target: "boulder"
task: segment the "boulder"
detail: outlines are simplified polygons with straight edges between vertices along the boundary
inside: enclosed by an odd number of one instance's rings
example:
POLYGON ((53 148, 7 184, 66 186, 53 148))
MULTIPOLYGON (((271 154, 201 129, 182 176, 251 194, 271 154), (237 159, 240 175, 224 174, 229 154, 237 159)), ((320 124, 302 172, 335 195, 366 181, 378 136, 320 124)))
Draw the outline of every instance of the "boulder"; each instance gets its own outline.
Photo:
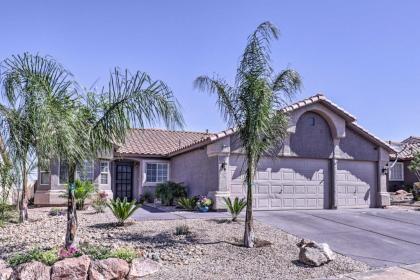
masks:
POLYGON ((3 267, 5 268, 0 268, 0 280, 11 280, 12 278, 13 273, 13 269, 9 267, 3 267))
POLYGON ((18 280, 49 280, 50 278, 50 267, 40 262, 36 261, 32 261, 32 262, 25 263, 18 266, 15 271, 14 277, 18 280))
POLYGON ((0 259, 0 269, 3 269, 9 266, 7 265, 9 264, 5 263, 7 262, 2 259, 0 259))
POLYGON ((109 259, 93 261, 91 264, 89 271, 89 280, 116 280, 125 279, 125 278, 129 272, 130 268, 129 264, 125 261, 117 258, 109 258, 109 259))
POLYGON ((52 266, 52 270, 51 279, 54 280, 84 280, 88 279, 88 272, 90 265, 91 259, 85 255, 80 257, 74 258, 66 258, 62 260, 57 262, 52 266))
POLYGON ((140 279, 145 276, 148 275, 155 273, 159 271, 161 267, 161 264, 148 258, 137 258, 132 261, 131 268, 128 277, 129 280, 135 280, 140 279))
POLYGON ((395 193, 396 195, 400 195, 404 196, 408 194, 409 193, 404 190, 400 189, 401 190, 397 190, 395 193))
POLYGON ((302 239, 297 245, 300 249, 299 256, 299 261, 307 265, 314 266, 320 266, 329 262, 335 259, 335 255, 330 248, 328 244, 324 243, 319 244, 315 242, 302 239))

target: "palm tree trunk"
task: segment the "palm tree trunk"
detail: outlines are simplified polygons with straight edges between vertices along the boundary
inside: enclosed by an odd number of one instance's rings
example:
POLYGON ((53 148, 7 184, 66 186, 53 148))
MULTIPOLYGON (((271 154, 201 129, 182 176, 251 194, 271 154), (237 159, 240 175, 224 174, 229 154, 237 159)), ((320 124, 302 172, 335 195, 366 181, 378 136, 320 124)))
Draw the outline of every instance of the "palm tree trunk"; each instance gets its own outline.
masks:
POLYGON ((72 163, 69 166, 69 172, 68 185, 69 183, 68 192, 68 198, 67 221, 67 226, 65 242, 65 246, 67 249, 74 244, 78 225, 77 218, 75 198, 74 196, 75 180, 76 165, 72 163))
POLYGON ((20 223, 24 222, 28 220, 28 209, 27 211, 28 205, 28 200, 27 196, 28 192, 27 187, 28 189, 28 177, 26 165, 25 161, 23 164, 22 162, 22 191, 21 198, 19 204, 19 221, 20 223))
POLYGON ((254 171, 254 161, 252 156, 248 157, 248 163, 246 179, 247 187, 247 199, 246 216, 245 223, 244 242, 244 246, 248 248, 253 248, 255 244, 255 237, 253 227, 253 214, 252 209, 253 199, 252 190, 254 171))

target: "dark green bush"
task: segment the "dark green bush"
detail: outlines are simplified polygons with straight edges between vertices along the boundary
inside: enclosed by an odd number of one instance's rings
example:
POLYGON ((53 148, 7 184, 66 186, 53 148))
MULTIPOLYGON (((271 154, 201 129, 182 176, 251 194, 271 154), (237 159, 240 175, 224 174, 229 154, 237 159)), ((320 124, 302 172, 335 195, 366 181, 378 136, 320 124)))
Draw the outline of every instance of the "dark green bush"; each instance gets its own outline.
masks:
POLYGON ((170 206, 174 205, 174 201, 179 198, 186 197, 187 195, 186 187, 181 183, 177 183, 169 181, 167 182, 161 183, 157 185, 156 190, 156 196, 160 199, 162 204, 170 206))
POLYGON ((189 198, 183 197, 178 200, 178 205, 183 208, 187 210, 192 211, 196 208, 197 198, 195 197, 189 198))

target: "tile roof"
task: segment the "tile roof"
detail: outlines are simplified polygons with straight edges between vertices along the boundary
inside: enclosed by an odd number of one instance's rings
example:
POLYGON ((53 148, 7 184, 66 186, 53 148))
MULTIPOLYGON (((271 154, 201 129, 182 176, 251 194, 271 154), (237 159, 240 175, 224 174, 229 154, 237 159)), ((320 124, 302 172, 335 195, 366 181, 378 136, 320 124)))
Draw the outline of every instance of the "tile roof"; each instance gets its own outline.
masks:
POLYGON ((352 122, 356 120, 356 118, 352 115, 336 104, 326 98, 325 95, 319 93, 315 95, 302 100, 285 107, 283 110, 284 112, 288 112, 316 103, 321 103, 325 105, 333 111, 339 115, 352 122))
MULTIPOLYGON (((199 147, 203 146, 234 133, 235 129, 231 128, 218 133, 193 132, 183 131, 171 131, 160 129, 132 129, 129 133, 124 144, 116 148, 116 154, 129 155, 163 156, 164 157, 171 156, 199 147)), ((311 104, 317 103, 321 103, 345 119, 351 127, 372 141, 392 152, 396 151, 395 146, 383 141, 366 130, 356 123, 356 118, 334 103, 329 100, 322 94, 318 94, 292 104, 284 108, 282 111, 288 113, 311 104)))
POLYGON ((392 153, 391 158, 395 159, 398 153, 398 158, 404 160, 409 160, 413 158, 415 152, 420 152, 420 137, 412 136, 410 136, 410 137, 400 142, 395 142, 389 141, 392 146, 394 147, 397 152, 397 154, 393 154, 392 153))
POLYGON ((124 144, 116 148, 116 154, 133 155, 165 156, 172 152, 190 145, 194 143, 198 143, 208 138, 210 134, 203 132, 171 131, 160 129, 131 129, 127 136, 124 144))

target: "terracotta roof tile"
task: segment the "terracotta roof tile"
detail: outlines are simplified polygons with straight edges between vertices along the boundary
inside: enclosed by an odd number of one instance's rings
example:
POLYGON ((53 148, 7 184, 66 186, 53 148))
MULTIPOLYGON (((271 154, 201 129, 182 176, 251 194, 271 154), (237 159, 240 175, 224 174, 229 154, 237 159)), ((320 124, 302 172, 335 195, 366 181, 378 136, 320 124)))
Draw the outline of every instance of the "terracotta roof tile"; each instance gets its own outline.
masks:
MULTIPOLYGON (((401 142, 395 142, 389 141, 389 142, 395 149, 398 152, 398 158, 404 160, 409 160, 413 158, 415 152, 420 152, 420 137, 412 136, 409 137, 401 142)), ((397 154, 393 154, 392 156, 391 154, 391 158, 395 159, 397 155, 397 154)))
MULTIPOLYGON (((185 131, 171 131, 159 129, 132 129, 128 135, 125 143, 116 149, 116 154, 129 155, 169 156, 184 152, 190 149, 208 144, 222 138, 234 133, 236 130, 231 128, 218 133, 191 132, 185 131)), ((346 119, 350 125, 368 138, 391 151, 395 152, 395 148, 367 131, 356 123, 356 118, 337 105, 329 100, 322 94, 321 93, 290 105, 284 108, 282 112, 290 112, 309 105, 319 102, 326 106, 346 119)))
POLYGON ((123 154, 159 156, 165 156, 172 152, 190 145, 204 140, 208 138, 210 134, 202 132, 172 131, 160 129, 132 129, 127 135, 125 143, 116 149, 116 154, 123 154))

